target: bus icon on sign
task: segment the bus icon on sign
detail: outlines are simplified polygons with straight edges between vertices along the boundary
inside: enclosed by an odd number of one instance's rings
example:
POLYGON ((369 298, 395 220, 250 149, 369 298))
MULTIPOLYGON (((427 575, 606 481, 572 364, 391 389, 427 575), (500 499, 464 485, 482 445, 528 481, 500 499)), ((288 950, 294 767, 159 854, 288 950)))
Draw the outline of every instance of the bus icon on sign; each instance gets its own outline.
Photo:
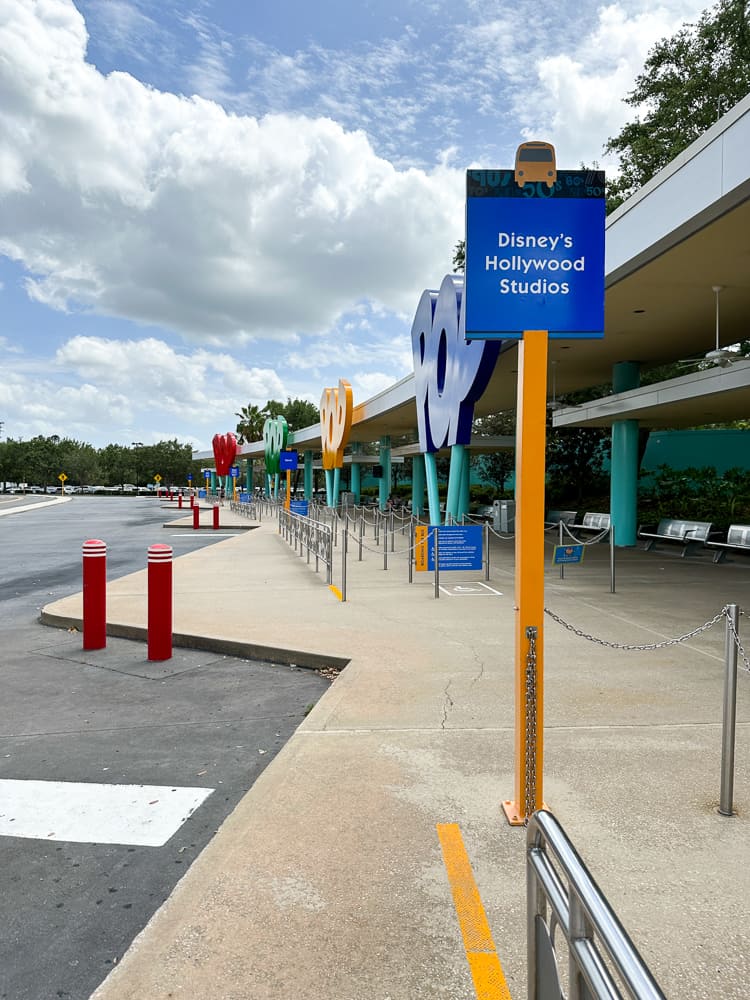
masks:
POLYGON ((530 141, 522 144, 517 148, 515 164, 515 181, 522 189, 526 183, 543 182, 550 188, 554 186, 557 176, 555 151, 553 145, 547 142, 537 141, 530 141))

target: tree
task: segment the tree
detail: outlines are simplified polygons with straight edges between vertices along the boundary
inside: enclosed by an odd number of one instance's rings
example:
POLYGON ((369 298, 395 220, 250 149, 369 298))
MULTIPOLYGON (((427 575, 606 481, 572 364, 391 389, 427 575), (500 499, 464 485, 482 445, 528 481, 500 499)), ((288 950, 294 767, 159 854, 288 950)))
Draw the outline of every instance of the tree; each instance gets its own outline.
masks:
MULTIPOLYGON (((515 449, 503 449, 498 451, 482 455, 478 463, 481 476, 485 481, 490 483, 503 493, 508 480, 515 470, 515 449)), ((481 437, 515 435, 515 411, 505 411, 476 420, 473 429, 474 433, 481 437)))
POLYGON ((236 432, 239 444, 249 443, 260 440, 263 435, 263 426, 268 415, 265 409, 261 410, 255 405, 249 404, 234 414, 241 419, 236 426, 236 432))
POLYGON ((657 43, 650 52, 632 90, 624 100, 631 107, 642 109, 644 113, 625 125, 618 135, 608 140, 604 151, 619 154, 621 173, 612 186, 612 193, 621 203, 671 161, 716 121, 721 114, 750 92, 750 27, 747 0, 721 0, 716 6, 704 12, 695 24, 687 23, 673 36, 657 43))
POLYGON ((610 445, 610 435, 608 429, 581 427, 548 429, 546 456, 547 489, 551 507, 561 502, 572 502, 579 504, 585 499, 608 493, 609 481, 604 469, 604 460, 609 457, 610 445))
POLYGON ((292 399, 287 397, 287 401, 282 410, 282 415, 286 418, 288 426, 292 430, 299 430, 305 427, 318 423, 320 419, 320 411, 318 406, 306 400, 299 398, 292 399))

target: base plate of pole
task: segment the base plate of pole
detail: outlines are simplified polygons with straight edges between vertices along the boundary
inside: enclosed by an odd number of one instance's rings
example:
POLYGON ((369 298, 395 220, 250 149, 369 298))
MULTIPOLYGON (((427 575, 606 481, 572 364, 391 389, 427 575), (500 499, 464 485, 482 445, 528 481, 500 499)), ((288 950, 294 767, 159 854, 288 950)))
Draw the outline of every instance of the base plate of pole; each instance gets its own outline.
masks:
MULTIPOLYGON (((525 816, 520 805, 514 801, 505 799, 502 803, 502 809, 505 814, 507 821, 510 826, 525 826, 529 818, 525 816)), ((548 810, 549 806, 543 802, 540 808, 548 810)))

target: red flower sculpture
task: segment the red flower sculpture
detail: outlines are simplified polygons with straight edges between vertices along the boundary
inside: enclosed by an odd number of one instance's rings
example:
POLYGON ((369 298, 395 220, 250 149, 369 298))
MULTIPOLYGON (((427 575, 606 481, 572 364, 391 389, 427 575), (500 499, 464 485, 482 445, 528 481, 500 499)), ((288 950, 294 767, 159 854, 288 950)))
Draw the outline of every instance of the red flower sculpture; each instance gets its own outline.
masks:
POLYGON ((223 477, 227 476, 236 456, 237 448, 236 437, 231 431, 223 435, 215 434, 212 440, 213 449, 217 474, 223 477))

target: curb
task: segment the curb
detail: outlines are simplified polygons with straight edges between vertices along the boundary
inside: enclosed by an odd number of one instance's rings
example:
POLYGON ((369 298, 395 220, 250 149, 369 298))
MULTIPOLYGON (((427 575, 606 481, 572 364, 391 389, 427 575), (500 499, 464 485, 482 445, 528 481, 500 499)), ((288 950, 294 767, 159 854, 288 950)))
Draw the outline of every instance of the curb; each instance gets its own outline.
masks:
MULTIPOLYGON (((348 665, 351 659, 295 649, 223 639, 219 637, 186 633, 172 633, 172 644, 176 647, 218 653, 236 658, 260 660, 266 662, 306 668, 316 670, 330 668, 341 670, 348 665)), ((142 641, 148 640, 146 627, 107 622, 106 634, 113 637, 142 641)), ((75 629, 82 631, 83 623, 81 618, 58 615, 42 610, 38 619, 43 625, 61 629, 75 629)))

